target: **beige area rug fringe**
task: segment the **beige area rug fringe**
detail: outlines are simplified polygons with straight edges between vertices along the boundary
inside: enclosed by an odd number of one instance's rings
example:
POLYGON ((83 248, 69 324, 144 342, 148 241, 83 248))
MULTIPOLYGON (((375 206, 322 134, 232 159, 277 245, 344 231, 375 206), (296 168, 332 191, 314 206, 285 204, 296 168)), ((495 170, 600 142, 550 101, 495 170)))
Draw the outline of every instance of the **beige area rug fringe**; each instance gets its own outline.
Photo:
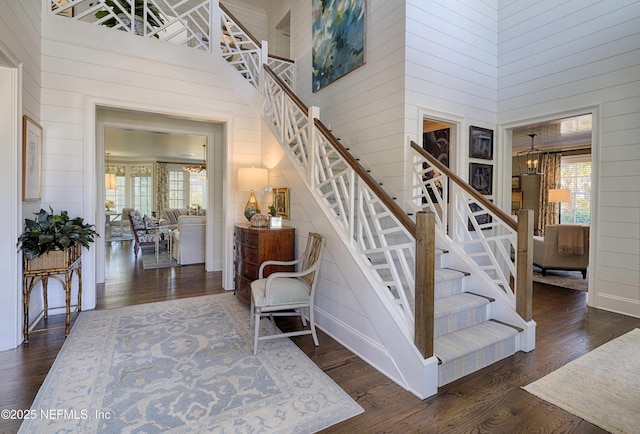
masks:
POLYGON ((637 434, 640 426, 640 329, 635 329, 630 332, 597 348, 540 379, 524 387, 526 391, 612 433, 637 434))

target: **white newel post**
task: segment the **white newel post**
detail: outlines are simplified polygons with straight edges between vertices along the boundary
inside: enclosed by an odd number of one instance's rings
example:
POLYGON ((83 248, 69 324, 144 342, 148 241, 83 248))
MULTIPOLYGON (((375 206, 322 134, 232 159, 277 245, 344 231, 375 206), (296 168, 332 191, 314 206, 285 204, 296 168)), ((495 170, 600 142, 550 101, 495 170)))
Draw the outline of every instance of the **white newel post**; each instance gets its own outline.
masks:
POLYGON ((310 106, 308 114, 308 121, 310 138, 308 160, 307 182, 311 189, 315 190, 316 186, 314 182, 314 176, 316 168, 316 158, 318 145, 317 142, 318 138, 317 137, 318 134, 316 130, 314 119, 320 119, 320 108, 317 106, 310 106))

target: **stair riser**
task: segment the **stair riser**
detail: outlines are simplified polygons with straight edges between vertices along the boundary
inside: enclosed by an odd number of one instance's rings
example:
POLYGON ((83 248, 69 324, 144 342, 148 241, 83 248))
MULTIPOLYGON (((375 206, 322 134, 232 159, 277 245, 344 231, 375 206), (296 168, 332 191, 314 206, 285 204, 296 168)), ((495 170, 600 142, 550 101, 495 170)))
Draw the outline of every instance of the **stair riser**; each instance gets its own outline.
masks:
POLYGON ((515 353, 517 337, 514 336, 507 339, 500 341, 482 349, 446 363, 439 365, 438 372, 439 387, 440 387, 498 361, 507 357, 515 353))
POLYGON ((461 277, 449 280, 439 281, 436 282, 434 290, 436 299, 456 294, 463 293, 463 275, 461 277))
POLYGON ((436 337, 481 323, 482 322, 488 320, 488 305, 483 305, 472 309, 452 314, 439 318, 436 311, 435 330, 435 335, 436 337))

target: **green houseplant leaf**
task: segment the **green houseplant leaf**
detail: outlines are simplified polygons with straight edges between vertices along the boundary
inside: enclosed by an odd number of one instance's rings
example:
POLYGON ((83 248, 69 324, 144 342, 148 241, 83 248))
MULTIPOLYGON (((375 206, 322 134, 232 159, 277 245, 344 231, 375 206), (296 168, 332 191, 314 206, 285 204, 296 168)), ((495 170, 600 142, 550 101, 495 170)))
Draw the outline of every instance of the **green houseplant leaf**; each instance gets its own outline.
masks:
MULTIPOLYGON (((146 18, 146 23, 152 27, 156 28, 161 26, 165 23, 162 15, 155 5, 150 2, 147 3, 148 11, 146 18)), ((116 15, 122 14, 128 16, 131 12, 131 3, 127 0, 106 0, 105 3, 112 11, 116 15)), ((135 0, 134 15, 143 19, 144 19, 144 0, 135 0)), ((119 21, 112 16, 101 23, 103 26, 112 27, 119 25, 119 21)), ((96 18, 101 19, 110 16, 110 12, 105 10, 101 10, 95 13, 96 18)), ((154 37, 158 38, 157 33, 154 37)))

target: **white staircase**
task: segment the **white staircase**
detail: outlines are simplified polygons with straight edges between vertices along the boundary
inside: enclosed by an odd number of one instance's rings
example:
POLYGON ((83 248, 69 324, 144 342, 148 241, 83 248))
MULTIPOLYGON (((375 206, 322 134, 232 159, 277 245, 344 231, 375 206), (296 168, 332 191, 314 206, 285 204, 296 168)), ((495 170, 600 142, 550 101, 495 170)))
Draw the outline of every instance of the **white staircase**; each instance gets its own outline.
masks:
MULTIPOLYGON (((415 257, 416 225, 349 152, 340 144, 320 121, 317 109, 306 107, 288 88, 295 88, 294 63, 288 60, 268 57, 266 44, 259 44, 223 6, 212 0, 197 0, 185 10, 179 6, 184 2, 146 0, 162 11, 165 25, 156 29, 145 29, 144 36, 180 44, 195 49, 218 53, 248 81, 262 93, 264 119, 284 149, 301 180, 324 214, 337 239, 341 240, 352 264, 362 272, 358 284, 367 289, 360 302, 376 320, 372 326, 380 339, 381 362, 371 365, 388 367, 388 375, 422 398, 435 394, 436 388, 489 365, 520 350, 531 351, 535 344, 535 323, 517 313, 516 295, 522 280, 516 274, 516 262, 521 259, 518 243, 522 218, 516 227, 511 219, 480 196, 459 187, 463 183, 415 150, 411 190, 417 193, 409 205, 412 209, 432 211, 437 217, 436 244, 442 249, 435 262, 434 357, 423 357, 413 343, 415 316, 415 257), (222 40, 220 52, 207 42, 222 40), (490 216, 488 223, 479 224, 475 217, 490 216)), ((57 0, 52 3, 52 14, 61 14, 72 7, 81 12, 72 18, 88 20, 99 10, 109 11, 113 19, 120 20, 108 6, 106 0, 57 0)), ((134 30, 123 24, 116 29, 127 31, 134 30)))

